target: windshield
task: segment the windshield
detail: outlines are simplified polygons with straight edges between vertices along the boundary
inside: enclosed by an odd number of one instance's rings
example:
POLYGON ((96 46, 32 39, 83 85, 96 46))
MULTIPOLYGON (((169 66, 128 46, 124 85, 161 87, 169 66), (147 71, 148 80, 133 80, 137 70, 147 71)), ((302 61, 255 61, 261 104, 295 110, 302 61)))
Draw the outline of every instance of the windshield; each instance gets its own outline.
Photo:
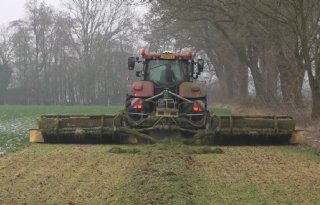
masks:
POLYGON ((162 86, 173 86, 178 84, 183 81, 188 81, 188 65, 187 61, 165 60, 150 60, 148 63, 148 73, 146 77, 146 81, 147 80, 153 81, 156 84, 162 86))

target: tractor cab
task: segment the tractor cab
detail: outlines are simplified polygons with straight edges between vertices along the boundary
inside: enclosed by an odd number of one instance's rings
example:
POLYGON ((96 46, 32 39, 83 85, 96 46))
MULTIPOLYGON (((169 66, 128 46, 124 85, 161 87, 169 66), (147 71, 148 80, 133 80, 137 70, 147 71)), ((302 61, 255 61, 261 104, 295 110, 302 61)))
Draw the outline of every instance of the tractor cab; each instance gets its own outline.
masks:
POLYGON ((163 88, 168 87, 176 86, 182 82, 188 82, 190 81, 190 77, 191 63, 185 60, 175 61, 177 60, 169 60, 163 59, 151 60, 153 59, 146 61, 145 67, 145 71, 144 80, 153 82, 156 86, 163 87, 163 88))
POLYGON ((200 58, 196 63, 193 59, 193 56, 190 50, 188 54, 180 53, 174 53, 166 51, 160 54, 156 53, 146 53, 144 49, 142 49, 141 52, 142 59, 134 57, 129 57, 128 62, 128 66, 129 70, 133 70, 136 62, 139 63, 143 63, 143 69, 139 71, 136 71, 136 77, 143 77, 143 81, 151 81, 156 85, 164 88, 168 87, 175 86, 183 82, 192 82, 192 80, 198 78, 199 74, 203 73, 204 61, 200 58), (197 63, 197 71, 196 73, 194 67, 197 63))

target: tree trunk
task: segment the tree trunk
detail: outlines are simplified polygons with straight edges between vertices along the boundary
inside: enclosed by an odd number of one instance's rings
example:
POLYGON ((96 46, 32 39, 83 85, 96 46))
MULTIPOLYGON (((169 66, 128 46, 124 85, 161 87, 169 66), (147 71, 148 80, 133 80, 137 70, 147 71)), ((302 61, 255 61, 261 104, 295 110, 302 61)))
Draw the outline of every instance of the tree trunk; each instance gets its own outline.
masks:
POLYGON ((0 105, 3 105, 4 103, 4 92, 1 92, 0 90, 0 105))
POLYGON ((239 71, 238 73, 239 89, 239 94, 241 98, 247 98, 248 96, 248 66, 246 64, 242 64, 240 63, 238 71, 239 71))
POLYGON ((281 89, 282 93, 283 100, 287 105, 291 107, 295 107, 295 89, 296 79, 295 79, 297 75, 295 74, 294 69, 290 68, 290 65, 283 52, 280 46, 279 45, 278 52, 278 64, 277 66, 279 70, 280 74, 281 89))
POLYGON ((0 105, 4 104, 4 95, 10 82, 10 80, 12 72, 10 68, 7 63, 3 64, 0 64, 0 105))
POLYGON ((273 50, 273 46, 270 42, 269 38, 265 37, 265 38, 261 39, 258 46, 259 56, 259 67, 260 72, 263 77, 265 85, 265 87, 266 97, 269 98, 269 102, 278 102, 277 97, 277 90, 278 76, 279 72, 277 68, 275 60, 277 59, 277 58, 276 54, 272 52, 273 50))
POLYGON ((298 107, 302 107, 303 103, 302 88, 304 80, 304 77, 305 71, 303 67, 302 65, 302 67, 298 67, 298 75, 295 77, 297 78, 296 81, 294 91, 295 89, 294 96, 295 94, 294 99, 295 105, 298 107))
POLYGON ((319 77, 317 77, 318 71, 320 70, 317 66, 316 71, 316 77, 313 76, 312 67, 312 62, 310 57, 308 53, 304 52, 305 67, 307 71, 309 80, 309 84, 311 89, 312 97, 312 111, 311 115, 312 119, 316 120, 320 119, 320 84, 319 80, 320 81, 319 77))
POLYGON ((238 94, 239 94, 241 98, 247 98, 249 93, 248 90, 249 81, 248 76, 248 67, 246 55, 246 51, 245 47, 243 43, 239 43, 239 45, 236 50, 237 55, 239 60, 238 73, 237 80, 238 78, 238 94))
POLYGON ((250 68, 254 83, 256 94, 256 98, 257 98, 261 100, 265 103, 269 103, 269 96, 267 96, 265 81, 263 77, 260 72, 260 70, 258 64, 258 51, 256 46, 253 42, 249 40, 248 43, 248 63, 250 68))
POLYGON ((304 80, 305 71, 304 64, 303 56, 300 52, 299 44, 298 40, 296 40, 295 51, 295 56, 297 68, 298 75, 297 77, 297 81, 295 85, 295 103, 297 107, 301 107, 303 104, 302 88, 304 80))
MULTIPOLYGON (((219 96, 221 101, 223 102, 228 99, 228 85, 224 72, 223 65, 219 65, 221 64, 217 62, 213 62, 215 65, 214 64, 216 75, 218 79, 220 89, 220 94, 219 96)), ((217 93, 213 94, 216 96, 217 96, 217 93)))
MULTIPOLYGON (((312 79, 308 81, 311 81, 311 87, 313 103, 312 104, 312 116, 311 114, 312 119, 319 120, 320 118, 320 55, 318 52, 318 58, 315 62, 315 74, 314 78, 313 76, 311 78, 312 73, 311 69, 308 70, 309 79, 310 78, 312 79)), ((311 58, 306 58, 309 59, 311 58)))
POLYGON ((205 49, 206 53, 207 53, 210 60, 213 64, 214 70, 215 68, 215 73, 217 77, 219 84, 219 92, 221 93, 214 93, 213 95, 216 97, 218 97, 220 101, 223 102, 228 99, 228 85, 225 72, 225 68, 218 53, 215 53, 215 51, 207 49, 205 49))
POLYGON ((311 116, 313 118, 311 119, 318 120, 320 119, 320 89, 319 87, 315 87, 312 91, 312 112, 311 116))

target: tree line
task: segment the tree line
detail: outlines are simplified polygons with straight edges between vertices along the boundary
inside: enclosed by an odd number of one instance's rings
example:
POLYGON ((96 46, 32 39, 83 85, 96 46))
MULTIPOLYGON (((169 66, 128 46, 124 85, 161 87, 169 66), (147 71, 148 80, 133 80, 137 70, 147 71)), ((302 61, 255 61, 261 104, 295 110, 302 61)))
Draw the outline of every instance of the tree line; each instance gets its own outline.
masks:
POLYGON ((67 0, 63 10, 54 9, 39 0, 29 0, 26 5, 27 17, 11 23, 0 31, 0 104, 6 100, 26 104, 122 104, 126 91, 125 74, 127 57, 132 56, 140 45, 141 36, 148 51, 157 51, 170 50, 179 51, 190 49, 207 60, 207 69, 217 77, 219 97, 223 102, 233 98, 246 98, 250 95, 249 88, 250 77, 252 78, 255 98, 261 102, 271 105, 283 104, 293 109, 304 106, 303 83, 307 82, 311 92, 312 104, 312 116, 315 120, 320 117, 320 1, 314 0, 193 0, 183 1, 173 0, 133 1, 117 0, 113 1, 101 0, 86 1, 82 0, 67 0), (133 10, 132 2, 145 4, 151 10, 140 20, 133 10))
POLYGON ((248 77, 252 75, 255 92, 255 97, 266 104, 275 105, 282 103, 294 109, 303 106, 303 98, 302 87, 306 75, 312 98, 312 115, 314 119, 320 118, 320 6, 319 0, 229 0, 191 0, 185 1, 160 0, 153 1, 148 17, 149 21, 146 26, 146 41, 150 44, 150 49, 154 50, 171 46, 175 49, 192 48, 204 56, 208 58, 210 68, 215 74, 218 79, 221 96, 226 100, 236 97, 246 98, 248 94, 248 77))
POLYGON ((130 5, 126 1, 120 0, 109 1, 101 0, 88 1, 78 0, 67 0, 63 9, 55 9, 49 6, 44 1, 30 0, 24 5, 27 14, 25 18, 10 22, 8 26, 1 30, 0 45, 0 103, 33 104, 120 104, 124 99, 126 90, 125 73, 127 58, 135 50, 135 29, 134 24, 136 17, 130 5))

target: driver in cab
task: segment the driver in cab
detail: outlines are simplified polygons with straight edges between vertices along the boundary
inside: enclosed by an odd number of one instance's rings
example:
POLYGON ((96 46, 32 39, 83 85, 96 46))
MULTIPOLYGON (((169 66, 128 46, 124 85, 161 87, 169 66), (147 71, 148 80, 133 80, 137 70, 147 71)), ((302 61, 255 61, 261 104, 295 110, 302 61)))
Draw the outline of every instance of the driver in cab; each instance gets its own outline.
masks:
POLYGON ((161 80, 160 78, 161 82, 162 82, 166 84, 172 84, 176 82, 177 80, 177 78, 171 67, 171 64, 167 64, 165 70, 162 71, 161 76, 161 80))

